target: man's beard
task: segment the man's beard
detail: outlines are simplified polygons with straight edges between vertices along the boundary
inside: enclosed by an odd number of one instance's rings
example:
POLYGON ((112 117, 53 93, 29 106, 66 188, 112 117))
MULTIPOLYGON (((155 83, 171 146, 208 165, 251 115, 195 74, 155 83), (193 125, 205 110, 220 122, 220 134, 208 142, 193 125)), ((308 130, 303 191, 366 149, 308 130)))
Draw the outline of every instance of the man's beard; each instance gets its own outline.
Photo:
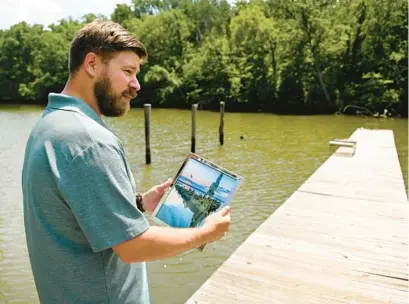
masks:
POLYGON ((128 111, 130 107, 130 103, 123 100, 124 97, 132 99, 136 97, 136 93, 135 93, 130 89, 125 90, 119 94, 112 93, 111 81, 105 73, 95 84, 94 89, 94 94, 96 98, 101 114, 107 117, 118 117, 124 115, 128 111))

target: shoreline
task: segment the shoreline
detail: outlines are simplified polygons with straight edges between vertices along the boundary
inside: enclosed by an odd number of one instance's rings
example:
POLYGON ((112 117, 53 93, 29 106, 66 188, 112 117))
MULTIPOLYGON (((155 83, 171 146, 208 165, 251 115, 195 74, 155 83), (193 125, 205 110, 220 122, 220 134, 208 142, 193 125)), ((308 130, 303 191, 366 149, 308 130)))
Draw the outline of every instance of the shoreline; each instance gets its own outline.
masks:
MULTIPOLYGON (((238 103, 233 103, 226 112, 227 113, 269 114, 283 116, 307 116, 330 115, 338 116, 339 115, 345 116, 360 117, 383 118, 400 118, 407 119, 409 115, 403 116, 399 114, 393 116, 390 111, 385 114, 375 113, 368 113, 369 111, 362 113, 342 113, 339 109, 335 111, 319 111, 315 112, 301 111, 272 111, 257 109, 249 109, 244 105, 239 105, 238 103)), ((36 101, 26 101, 12 102, 9 100, 0 100, 0 106, 12 107, 29 106, 34 106, 45 107, 47 103, 36 101)), ((151 106, 156 109, 185 110, 191 110, 191 104, 187 104, 184 106, 167 106, 155 104, 151 106)), ((200 105, 200 111, 219 112, 219 108, 214 108, 214 106, 200 105)), ((131 109, 144 109, 144 103, 139 101, 137 102, 131 103, 131 109)), ((353 105, 348 105, 343 108, 361 108, 353 105)))

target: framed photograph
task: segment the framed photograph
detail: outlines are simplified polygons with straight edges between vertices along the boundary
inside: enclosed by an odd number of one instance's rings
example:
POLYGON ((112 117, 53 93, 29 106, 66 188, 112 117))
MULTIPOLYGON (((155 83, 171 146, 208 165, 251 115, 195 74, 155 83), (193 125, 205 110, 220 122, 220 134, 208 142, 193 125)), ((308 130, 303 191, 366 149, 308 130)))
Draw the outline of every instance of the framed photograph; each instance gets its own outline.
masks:
POLYGON ((191 152, 183 163, 177 174, 158 205, 152 214, 153 220, 160 224, 178 228, 198 227, 204 224, 205 218, 212 213, 217 211, 230 203, 234 195, 238 189, 243 179, 242 177, 191 152))

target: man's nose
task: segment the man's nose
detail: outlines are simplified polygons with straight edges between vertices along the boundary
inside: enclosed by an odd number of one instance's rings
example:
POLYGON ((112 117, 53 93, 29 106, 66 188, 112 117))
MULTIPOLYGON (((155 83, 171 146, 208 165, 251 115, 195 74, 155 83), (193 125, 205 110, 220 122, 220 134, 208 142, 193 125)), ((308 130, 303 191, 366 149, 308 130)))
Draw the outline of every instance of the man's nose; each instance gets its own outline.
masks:
POLYGON ((138 77, 134 77, 130 83, 130 87, 136 91, 136 92, 140 91, 141 87, 139 82, 137 78, 138 77))

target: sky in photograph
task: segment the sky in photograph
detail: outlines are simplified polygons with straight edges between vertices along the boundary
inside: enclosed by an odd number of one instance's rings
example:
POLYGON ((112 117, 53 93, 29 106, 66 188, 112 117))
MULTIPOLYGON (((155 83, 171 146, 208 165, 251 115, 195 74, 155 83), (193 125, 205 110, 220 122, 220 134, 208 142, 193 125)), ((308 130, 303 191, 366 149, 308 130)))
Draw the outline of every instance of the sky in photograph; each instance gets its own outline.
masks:
MULTIPOLYGON (((182 175, 192 180, 197 183, 208 187, 217 179, 221 172, 216 170, 193 159, 190 159, 183 170, 182 175)), ((224 175, 220 183, 219 187, 223 187, 223 188, 231 190, 235 185, 235 181, 230 176, 224 175)))

